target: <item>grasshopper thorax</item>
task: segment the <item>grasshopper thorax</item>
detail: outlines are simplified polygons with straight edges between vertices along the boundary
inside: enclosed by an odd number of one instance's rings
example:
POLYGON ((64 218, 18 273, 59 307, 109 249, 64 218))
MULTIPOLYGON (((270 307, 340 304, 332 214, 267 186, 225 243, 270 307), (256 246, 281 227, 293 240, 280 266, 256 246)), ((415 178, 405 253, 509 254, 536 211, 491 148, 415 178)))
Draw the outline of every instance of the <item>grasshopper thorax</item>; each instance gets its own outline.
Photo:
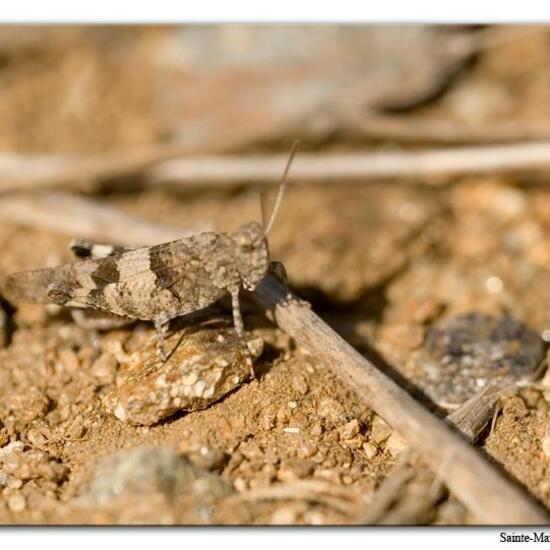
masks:
POLYGON ((231 236, 236 245, 236 262, 237 268, 245 289, 250 291, 254 290, 266 273, 269 263, 268 248, 267 243, 262 226, 254 221, 243 225, 237 230, 231 234, 231 236))

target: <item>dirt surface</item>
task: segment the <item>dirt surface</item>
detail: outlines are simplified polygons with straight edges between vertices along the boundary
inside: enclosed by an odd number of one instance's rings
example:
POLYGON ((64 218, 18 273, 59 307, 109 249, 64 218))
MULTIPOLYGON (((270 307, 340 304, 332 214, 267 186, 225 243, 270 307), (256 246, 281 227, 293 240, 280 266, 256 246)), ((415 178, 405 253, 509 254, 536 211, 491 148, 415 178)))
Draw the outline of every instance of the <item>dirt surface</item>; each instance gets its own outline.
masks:
MULTIPOLYGON (((252 380, 231 330, 230 310, 223 302, 195 318, 173 326, 169 343, 177 349, 169 363, 159 368, 150 344, 155 330, 144 322, 102 332, 78 326, 67 310, 39 305, 2 303, 0 318, 0 524, 188 524, 349 524, 357 521, 404 450, 406 434, 397 434, 346 386, 250 304, 243 305, 248 342, 254 342, 256 380, 252 380), (197 387, 194 370, 217 364, 223 373, 208 387, 197 387)), ((418 182, 327 186, 291 185, 269 242, 272 258, 284 262, 291 287, 363 355, 382 358, 418 398, 441 417, 488 382, 505 378, 517 384, 516 391, 503 399, 488 432, 476 444, 550 509, 550 381, 543 377, 550 331, 550 205, 549 174, 536 177, 468 177, 437 188, 418 182)), ((0 41, 0 146, 4 151, 65 154, 105 151, 177 135, 185 125, 185 107, 168 123, 165 85, 169 75, 171 101, 186 78, 200 78, 194 49, 182 74, 174 70, 174 41, 183 33, 179 49, 203 43, 196 29, 188 37, 183 29, 11 29, 0 41)), ((547 116, 549 34, 534 34, 483 51, 442 97, 415 107, 416 117, 445 114, 456 119, 482 121, 547 116)), ((261 217, 257 189, 173 191, 167 188, 119 190, 107 187, 92 198, 133 214, 183 228, 207 221, 223 232, 261 217)), ((73 261, 67 246, 71 236, 0 222, 0 275, 73 261)), ((478 522, 446 492, 424 522, 461 524, 478 522)), ((309 145, 320 148, 354 148, 357 144, 334 141, 309 145)), ((244 57, 255 42, 232 35, 244 57)), ((441 59, 424 73, 441 80, 441 59)), ((266 133, 248 121, 250 135, 266 133)), ((368 148, 396 145, 368 142, 368 148)))

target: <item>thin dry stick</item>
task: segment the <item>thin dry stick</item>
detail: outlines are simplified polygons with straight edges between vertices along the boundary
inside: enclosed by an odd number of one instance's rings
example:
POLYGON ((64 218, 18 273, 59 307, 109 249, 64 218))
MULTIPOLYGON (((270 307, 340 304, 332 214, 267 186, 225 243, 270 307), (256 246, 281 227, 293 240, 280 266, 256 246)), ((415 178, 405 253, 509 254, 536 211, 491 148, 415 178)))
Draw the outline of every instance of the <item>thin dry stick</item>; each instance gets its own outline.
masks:
POLYGON ((368 525, 377 523, 390 508, 395 501, 398 500, 403 493, 407 485, 415 475, 415 468, 410 465, 410 460, 416 455, 409 449, 405 449, 399 457, 399 462, 395 469, 385 478, 371 499, 363 508, 355 522, 362 525, 368 525))
MULTIPOLYGON (((353 182, 364 183, 370 180, 391 179, 408 179, 429 180, 425 183, 440 184, 443 178, 470 174, 499 173, 537 170, 550 168, 550 142, 535 143, 520 143, 488 147, 469 147, 410 152, 390 152, 327 154, 302 154, 296 159, 292 169, 294 179, 298 182, 353 182)), ((261 184, 278 181, 286 159, 282 154, 250 157, 228 157, 214 156, 180 159, 162 163, 150 169, 146 174, 145 181, 147 185, 171 182, 175 184, 213 184, 217 185, 232 184, 236 182, 261 184)))
MULTIPOLYGON (((109 179, 126 177, 141 172, 149 166, 165 160, 196 153, 204 149, 204 145, 176 141, 163 143, 157 142, 137 146, 131 149, 78 156, 47 156, 41 155, 34 159, 32 155, 8 154, 0 155, 0 192, 27 189, 62 187, 79 189, 83 186, 109 179)), ((241 135, 230 140, 226 135, 210 139, 208 144, 209 150, 217 152, 233 151, 247 145, 251 142, 272 137, 271 131, 260 134, 241 135)))
POLYGON ((484 388, 481 392, 464 403, 447 417, 446 422, 458 429, 469 441, 473 443, 492 417, 499 401, 502 396, 513 389, 511 386, 503 386, 496 384, 490 384, 484 388))
MULTIPOLYGON (((548 523, 550 519, 546 511, 527 494, 512 483, 462 438, 417 402, 405 391, 372 364, 339 336, 312 311, 308 304, 290 296, 285 286, 272 276, 267 276, 252 295, 270 317, 303 347, 313 353, 322 364, 333 371, 356 392, 362 401, 390 423, 394 428, 406 438, 410 446, 420 454, 433 471, 437 473, 452 491, 483 523, 504 524, 533 524, 548 523), (449 454, 453 456, 452 462, 441 472, 441 463, 449 454)), ((132 237, 126 228, 114 240, 122 244, 130 244, 132 237)), ((100 219, 101 205, 90 206, 90 215, 100 219)), ((154 236, 159 238, 165 230, 160 225, 154 236)), ((171 239, 173 229, 167 231, 162 241, 171 239)), ((106 229, 105 240, 112 236, 106 229)), ((80 236, 91 238, 91 234, 80 236)))
MULTIPOLYGON (((177 151, 151 147, 151 151, 138 151, 71 160, 53 159, 51 167, 45 158, 39 159, 40 170, 32 163, 21 162, 16 170, 17 161, 0 163, 0 192, 29 189, 61 187, 81 189, 83 182, 98 182, 105 178, 130 174, 144 171, 143 184, 150 186, 170 184, 183 186, 208 184, 219 186, 247 183, 264 184, 277 182, 287 159, 286 155, 230 156, 214 156, 192 157, 160 162, 162 158, 177 156, 177 151)), ((293 165, 293 176, 297 182, 350 182, 363 183, 384 179, 417 180, 435 185, 444 183, 446 178, 470 174, 503 173, 550 169, 550 141, 537 143, 522 143, 494 146, 453 148, 411 152, 378 152, 335 154, 302 154, 293 165)))
POLYGON ((211 229, 206 224, 192 230, 180 229, 172 226, 155 223, 122 213, 120 210, 80 197, 57 192, 41 192, 0 195, 0 219, 6 222, 43 228, 72 236, 83 237, 92 240, 103 240, 107 242, 132 246, 148 245, 181 238, 201 230, 211 229))
POLYGON ((243 501, 252 502, 264 500, 305 500, 320 503, 333 508, 348 515, 353 515, 358 507, 362 502, 361 495, 350 489, 341 487, 330 483, 316 480, 302 480, 291 483, 260 488, 252 489, 240 494, 228 497, 228 501, 243 501))
POLYGON ((82 186, 82 182, 91 182, 103 179, 126 176, 140 171, 152 164, 190 152, 188 147, 175 144, 162 144, 154 143, 123 151, 118 151, 81 156, 62 157, 54 156, 50 160, 45 156, 41 156, 33 161, 31 155, 3 155, 0 159, 0 166, 3 172, 0 187, 0 191, 28 188, 63 186, 82 186))
MULTIPOLYGON (((401 453, 399 463, 392 473, 384 480, 366 507, 366 511, 360 514, 358 524, 416 524, 424 522, 428 516, 430 511, 442 495, 442 487, 438 480, 424 464, 417 463, 415 454, 408 448, 401 453), (412 497, 406 489, 413 479, 415 487, 412 497), (390 511, 391 505, 397 502, 395 508, 390 511)), ((448 416, 446 422, 456 428, 465 436, 468 441, 473 442, 491 418, 493 410, 499 399, 506 390, 495 384, 487 387, 448 416)))
POLYGON ((513 484, 460 436, 433 415, 353 348, 327 325, 304 303, 290 296, 282 283, 268 275, 253 294, 261 306, 271 313, 279 326, 351 387, 363 401, 405 437, 412 448, 419 453, 429 466, 481 522, 489 524, 529 524, 548 523, 550 518, 546 511, 524 492, 513 484), (442 470, 442 464, 449 456, 453 457, 442 470))

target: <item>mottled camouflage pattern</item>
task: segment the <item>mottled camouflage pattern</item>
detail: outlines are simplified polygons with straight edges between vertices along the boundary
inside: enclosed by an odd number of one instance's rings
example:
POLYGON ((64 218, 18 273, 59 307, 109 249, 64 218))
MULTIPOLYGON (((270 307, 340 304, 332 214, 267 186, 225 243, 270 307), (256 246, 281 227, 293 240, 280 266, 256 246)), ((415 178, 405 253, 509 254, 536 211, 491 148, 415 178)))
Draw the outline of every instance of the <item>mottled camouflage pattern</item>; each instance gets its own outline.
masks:
MULTIPOLYGON (((165 321, 203 308, 243 286, 252 291, 264 275, 268 266, 267 247, 260 224, 250 223, 231 234, 209 232, 156 246, 133 249, 114 248, 112 254, 98 259, 91 259, 47 269, 16 273, 8 276, 2 291, 8 299, 36 301, 46 303, 51 302, 65 306, 97 309, 134 319, 153 320, 161 318, 165 321)), ((96 245, 106 249, 105 245, 96 245)))
POLYGON ((241 339, 244 334, 239 302, 239 288, 253 290, 264 276, 269 265, 267 244, 262 227, 256 223, 248 223, 231 234, 208 232, 156 246, 131 249, 86 243, 82 241, 73 242, 71 248, 78 257, 91 257, 82 261, 51 268, 12 274, 4 281, 2 292, 9 300, 50 303, 79 308, 92 308, 127 318, 154 321, 159 334, 159 343, 168 321, 175 318, 207 307, 226 295, 231 294, 235 327, 241 339))

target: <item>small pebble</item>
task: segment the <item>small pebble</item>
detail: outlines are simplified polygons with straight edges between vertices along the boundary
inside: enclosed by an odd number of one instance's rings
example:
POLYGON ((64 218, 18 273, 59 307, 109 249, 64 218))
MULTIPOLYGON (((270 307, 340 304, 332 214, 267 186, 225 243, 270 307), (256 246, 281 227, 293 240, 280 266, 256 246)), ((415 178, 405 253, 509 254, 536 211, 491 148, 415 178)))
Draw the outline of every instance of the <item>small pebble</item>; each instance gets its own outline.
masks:
POLYGON ((351 449, 360 449, 364 443, 365 439, 363 435, 360 434, 350 439, 341 439, 340 444, 342 448, 351 449))
POLYGON ((341 438, 347 440, 351 439, 359 433, 360 427, 358 419, 354 419, 349 422, 338 428, 339 433, 341 438))
POLYGON ((291 525, 295 523, 298 515, 296 510, 291 507, 283 507, 278 509, 271 515, 270 522, 273 525, 291 525))
POLYGON ((283 428, 283 432, 292 434, 296 434, 300 433, 300 429, 297 427, 285 427, 287 428, 283 428))
POLYGON ((80 362, 78 357, 72 348, 62 348, 58 353, 58 357, 59 361, 62 366, 64 372, 72 374, 76 373, 80 368, 80 362))
POLYGON ((276 423, 277 413, 272 406, 267 406, 262 412, 260 418, 260 424, 263 429, 267 431, 273 429, 276 423))
POLYGON ((307 394, 309 390, 308 385, 306 379, 302 376, 298 375, 293 378, 292 382, 292 386, 297 393, 303 396, 307 394))
POLYGON ((378 450, 377 446, 370 442, 367 442, 363 444, 362 448, 365 454, 366 458, 370 460, 371 459, 375 457, 378 452, 378 450))
POLYGON ((23 485, 23 480, 18 478, 9 478, 6 485, 10 490, 16 490, 20 489, 23 485))
POLYGON ((233 483, 233 488, 234 486, 235 490, 239 492, 243 492, 247 490, 248 486, 247 482, 242 478, 236 478, 233 483))
POLYGON ((485 282, 485 285, 488 292, 492 294, 497 294, 501 292, 504 288, 503 282, 499 277, 495 276, 489 276, 485 282))
POLYGON ((198 467, 169 447, 142 446, 116 452, 101 459, 94 467, 94 473, 87 492, 80 497, 83 504, 95 506, 107 504, 122 495, 147 497, 152 494, 162 493, 169 500, 181 495, 189 495, 206 502, 231 494, 232 490, 229 484, 218 475, 198 467))
POLYGON ((345 485, 349 485, 353 483, 353 479, 352 477, 348 475, 344 475, 342 478, 342 483, 345 485))
POLYGON ((389 438, 392 433, 392 428, 379 416, 375 415, 373 420, 371 429, 370 434, 370 439, 376 443, 380 443, 384 441, 389 438))
POLYGON ((394 431, 391 435, 387 440, 385 444, 386 448, 390 453, 394 457, 398 456, 407 446, 407 444, 403 438, 396 432, 394 431))
POLYGON ((336 399, 328 398, 322 400, 319 405, 318 410, 318 415, 323 418, 334 424, 337 424, 343 421, 347 421, 348 419, 345 409, 342 404, 335 400, 336 399))
POLYGON ((315 470, 314 475, 315 478, 319 478, 330 482, 338 485, 341 484, 341 474, 336 470, 331 468, 329 469, 322 468, 324 469, 319 469, 315 470))
POLYGON ((203 446, 198 451, 194 451, 187 453, 187 457, 191 460, 191 462, 197 466, 205 469, 211 471, 221 470, 227 461, 228 455, 220 450, 205 446, 203 446))
POLYGON ((508 416, 514 419, 520 419, 525 417, 529 415, 529 411, 525 403, 519 396, 514 396, 507 399, 503 400, 502 405, 502 411, 503 415, 508 416))
MULTIPOLYGON (((435 323, 428 328, 422 351, 415 360, 420 370, 420 375, 417 381, 421 389, 437 404, 446 408, 456 407, 477 393, 483 387, 491 382, 514 383, 529 379, 534 373, 544 355, 544 344, 540 336, 521 322, 509 316, 495 317, 476 311, 449 317, 435 323)), ((497 292, 500 287, 496 277, 490 277, 486 282, 489 292, 497 292)))
POLYGON ((229 461, 227 465, 227 471, 232 471, 239 467, 242 462, 243 462, 245 457, 244 456, 239 450, 235 451, 236 452, 231 453, 229 461))
POLYGON ((317 437, 321 435, 322 435, 324 430, 322 425, 319 423, 315 423, 312 427, 310 431, 311 435, 317 437))
POLYGON ((297 458, 295 459, 290 459, 283 461, 277 473, 277 480, 284 482, 290 482, 305 478, 311 475, 313 471, 313 464, 306 460, 297 458))
POLYGON ((252 440, 250 441, 246 441, 242 443, 239 447, 239 451, 250 461, 263 460, 264 454, 257 442, 252 440))
POLYGON ((317 452, 318 448, 317 444, 316 444, 312 442, 305 442, 298 448, 297 453, 300 458, 308 458, 312 456, 317 452))
POLYGON ((319 511, 315 510, 309 510, 303 514, 303 518, 306 524, 313 525, 324 525, 326 520, 324 514, 319 511))
POLYGON ((7 503, 10 510, 17 513, 24 511, 26 507, 26 500, 24 496, 18 493, 10 496, 7 503))
POLYGON ((116 371, 119 363, 114 355, 110 353, 104 353, 95 360, 90 369, 91 374, 100 385, 109 385, 115 381, 116 371))
POLYGON ((277 421, 279 424, 283 424, 287 423, 290 420, 291 414, 287 404, 278 409, 276 416, 277 421))

